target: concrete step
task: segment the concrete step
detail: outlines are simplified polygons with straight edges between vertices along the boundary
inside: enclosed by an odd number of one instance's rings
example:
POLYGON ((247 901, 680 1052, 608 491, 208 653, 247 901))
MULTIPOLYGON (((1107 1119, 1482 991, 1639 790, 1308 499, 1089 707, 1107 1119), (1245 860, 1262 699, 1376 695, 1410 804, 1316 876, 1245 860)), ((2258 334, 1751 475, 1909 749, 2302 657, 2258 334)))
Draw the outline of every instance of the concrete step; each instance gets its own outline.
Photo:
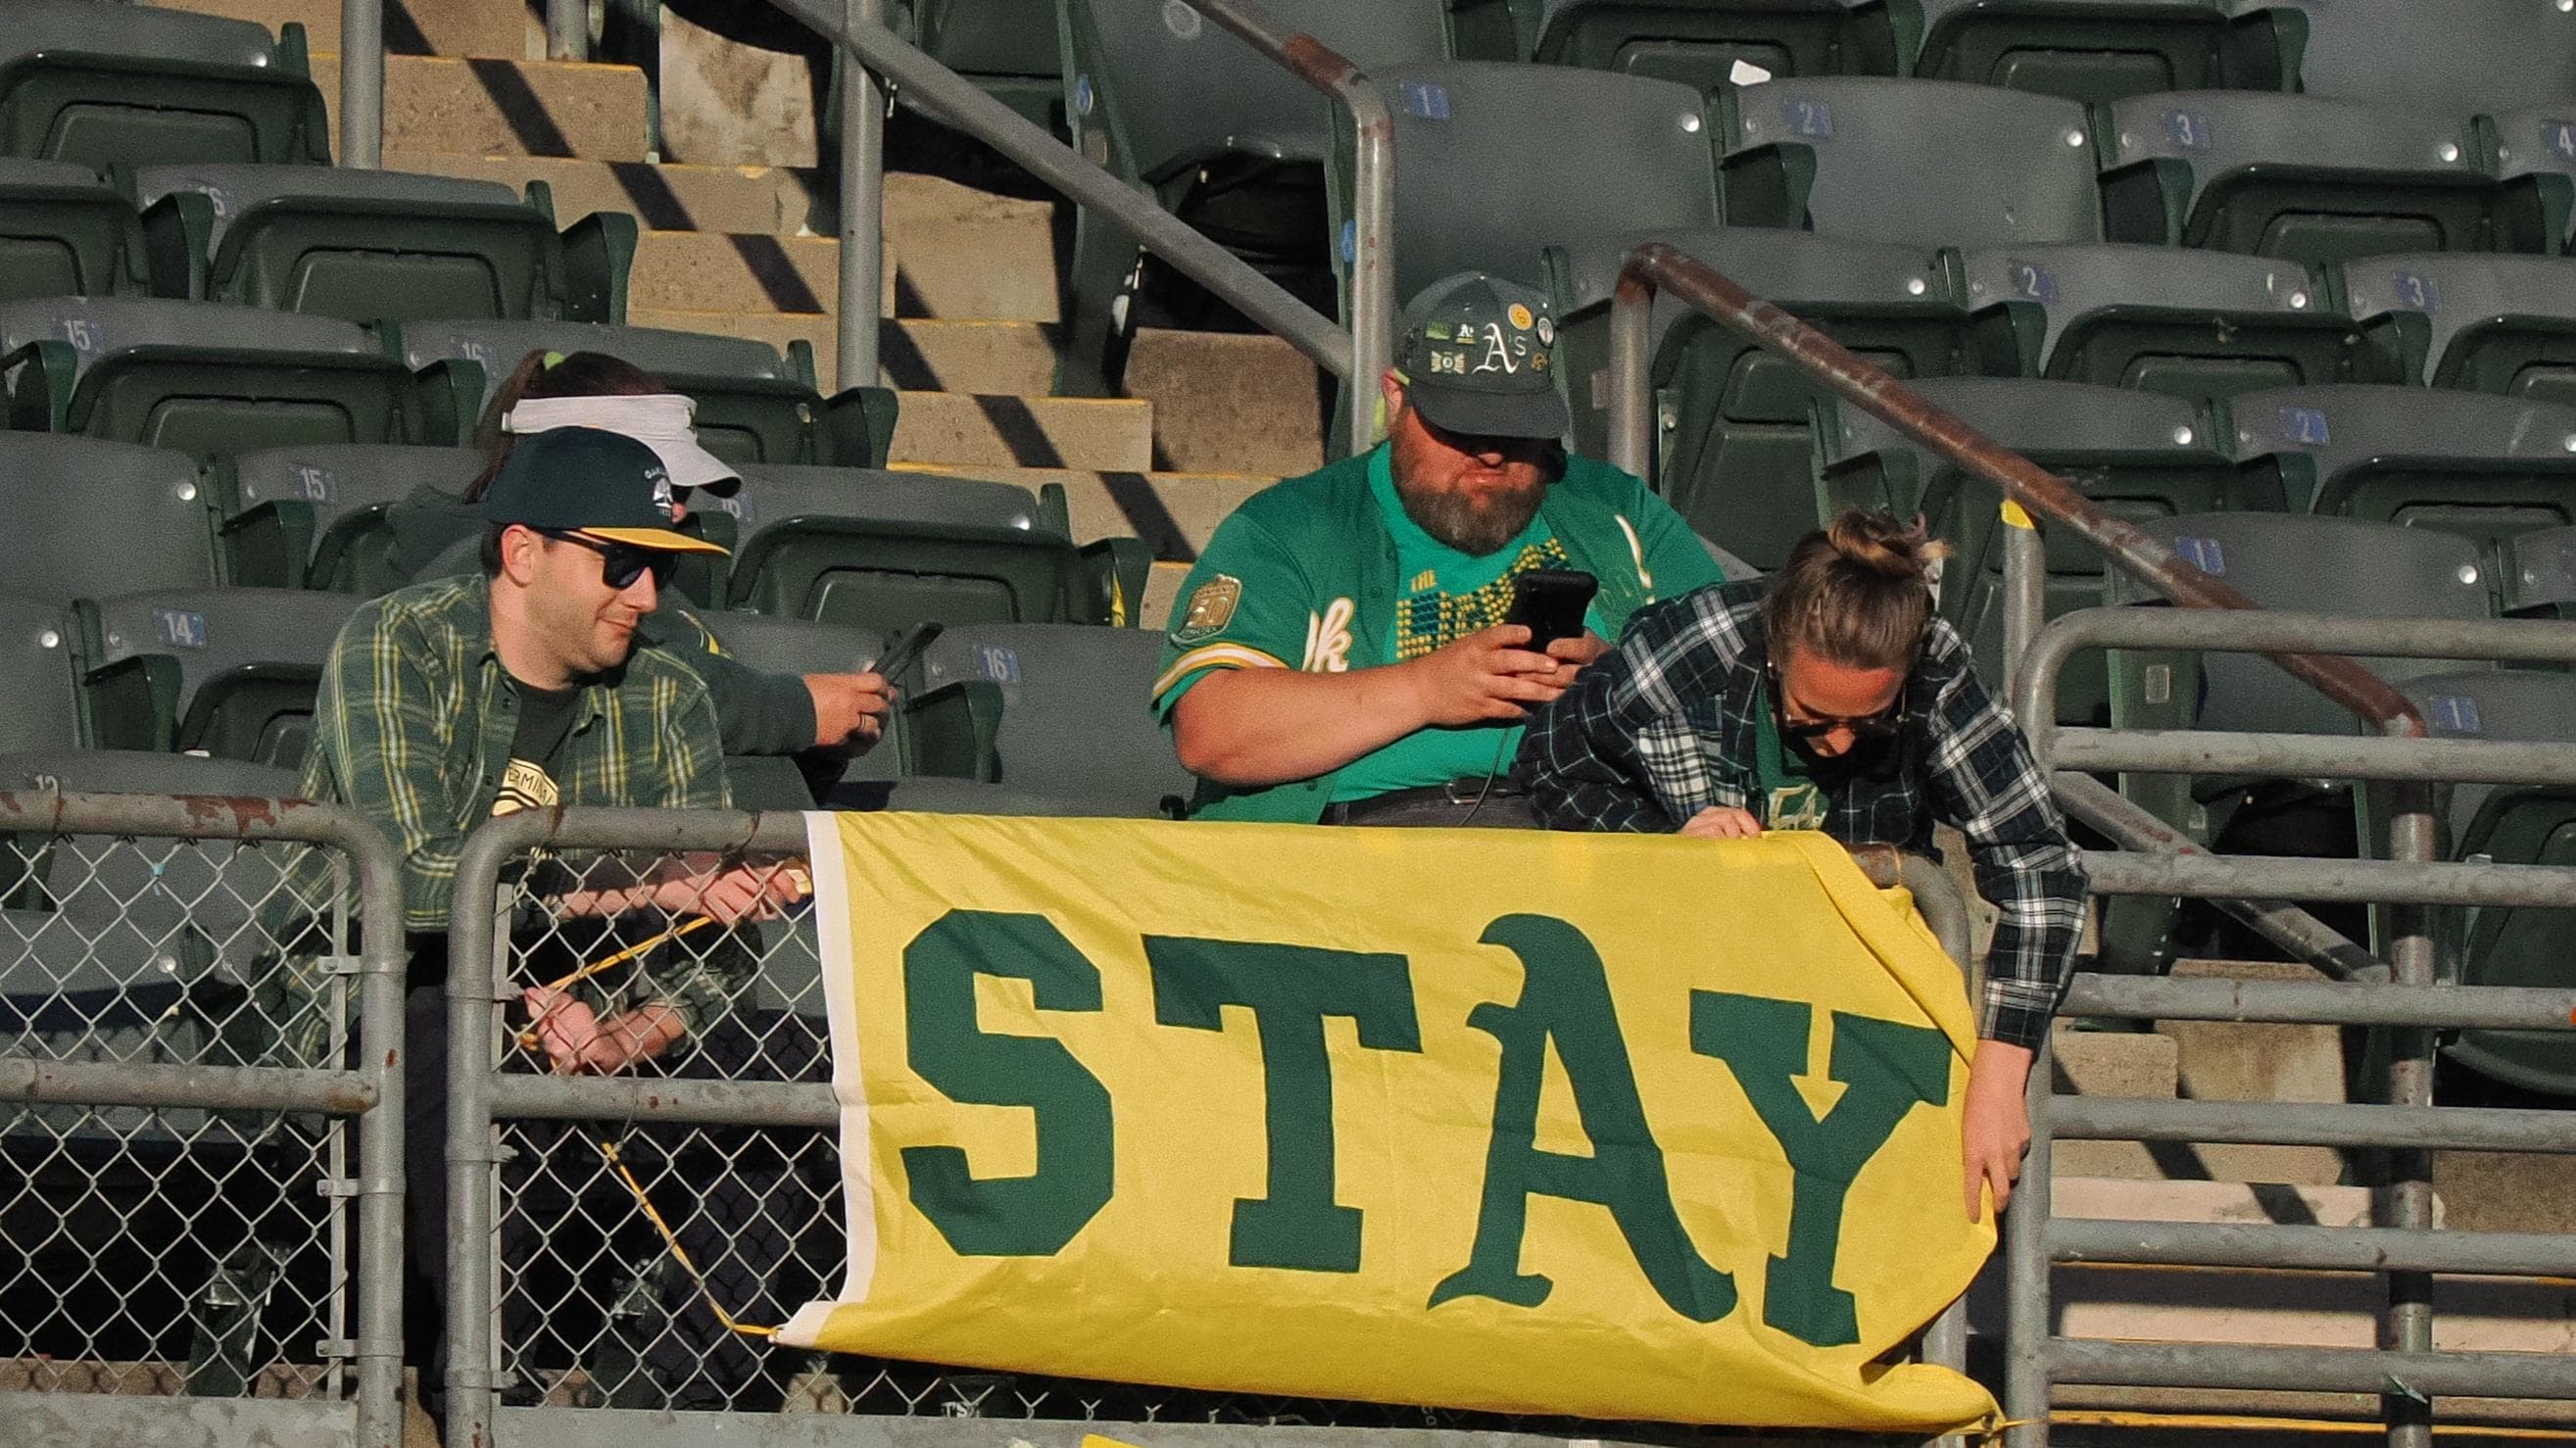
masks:
MULTIPOLYGON (((647 159, 647 90, 642 72, 634 67, 565 62, 388 56, 385 93, 385 150, 406 153, 436 150, 457 154, 577 157, 594 161, 643 161, 647 159)), ((338 61, 335 54, 314 56, 314 75, 336 120, 338 61)))
MULTIPOLYGON (((894 315, 908 317, 1054 322, 1062 319, 1056 260, 1053 203, 988 194, 939 177, 901 173, 885 177, 882 218, 889 252, 896 266, 894 315)), ((827 211, 812 222, 815 231, 836 232, 833 216, 827 211)))
POLYGON ((1147 627, 1158 628, 1169 619, 1191 568, 1191 564, 1178 562, 1156 562, 1149 575, 1139 615, 1147 627))
MULTIPOLYGON (((385 0, 383 28, 388 51, 400 54, 542 59, 545 53, 544 30, 539 12, 520 0, 385 0)), ((336 54, 340 49, 341 6, 328 0, 153 0, 158 6, 253 21, 275 31, 289 21, 303 24, 311 52, 336 54)))
MULTIPOLYGON (((655 231, 641 237, 630 283, 631 309, 832 314, 838 310, 838 240, 825 236, 655 231)), ((890 239, 879 313, 909 318, 1054 322, 1056 295, 1051 260, 1046 270, 1031 272, 1035 259, 997 256, 988 268, 941 253, 948 248, 979 246, 971 223, 952 224, 943 240, 890 239)))
MULTIPOLYGON (((1056 353, 1055 329, 1043 323, 1005 321, 888 320, 881 324, 879 352, 884 381, 901 389, 1044 396, 1052 389, 1056 353)), ((761 339, 783 351, 790 342, 803 339, 812 345, 825 392, 837 388, 837 315, 809 313, 729 313, 686 310, 629 309, 630 324, 761 339)))
MULTIPOLYGON (((2438 1192, 2449 1207, 2451 1225, 2459 1229, 2576 1234, 2576 1157, 2513 1153, 2439 1152, 2434 1154, 2434 1180, 2438 1192)), ((2576 1313, 2576 1297, 2571 1297, 2570 1310, 2576 1313)))
MULTIPOLYGON (((2343 1179, 2343 1158, 2332 1148, 2069 1140, 2054 1145, 2057 1172, 2079 1176, 2144 1180, 2162 1179, 2331 1185, 2343 1179)), ((2059 1092, 2084 1095, 2152 1097, 2201 1096, 2183 1070, 2182 1041, 2164 1033, 2079 1031, 2060 1024, 2052 1038, 2059 1092)), ((2211 1069, 2210 1088, 2219 1092, 2246 1079, 2211 1069)), ((2211 1095, 2200 1099, 2268 1099, 2211 1095)))
POLYGON ((1123 399, 1077 399, 941 392, 904 392, 891 450, 892 462, 942 464, 951 469, 1042 468, 1141 473, 1150 465, 1152 414, 1150 403, 1123 399))
POLYGON ((946 468, 939 471, 1019 484, 1035 490, 1052 483, 1065 487, 1075 539, 1086 543, 1103 537, 1132 535, 1153 544, 1158 559, 1181 562, 1196 558, 1219 523, 1247 498, 1278 480, 1262 475, 1012 468, 946 468))
MULTIPOLYGON (((2179 1094, 2191 1100, 2213 1101, 2340 1102, 2346 1099, 2342 1030, 2328 1025, 2243 1024, 2224 1022, 2168 1022, 2157 1025, 2158 1033, 2175 1041, 2179 1050, 2179 1094)), ((2341 1179, 2342 1154, 2330 1148, 2299 1146, 2204 1146, 2193 1149, 2214 1176, 2227 1180, 2328 1183, 2341 1179)), ((2172 974, 2181 977, 2295 981, 2316 979, 2313 969, 2289 962, 2184 960, 2176 963, 2172 974)))
POLYGON ((659 164, 508 155, 462 155, 433 150, 387 150, 386 168, 503 183, 523 192, 530 181, 544 181, 551 191, 559 225, 567 225, 600 210, 632 213, 646 230, 792 234, 801 228, 811 206, 804 175, 783 167, 659 164))
POLYGON ((1133 341, 1125 378, 1126 393, 1155 403, 1157 466, 1177 471, 1299 475, 1320 467, 1325 460, 1325 417, 1333 396, 1316 366, 1290 344, 1273 336, 1139 329, 1133 341))

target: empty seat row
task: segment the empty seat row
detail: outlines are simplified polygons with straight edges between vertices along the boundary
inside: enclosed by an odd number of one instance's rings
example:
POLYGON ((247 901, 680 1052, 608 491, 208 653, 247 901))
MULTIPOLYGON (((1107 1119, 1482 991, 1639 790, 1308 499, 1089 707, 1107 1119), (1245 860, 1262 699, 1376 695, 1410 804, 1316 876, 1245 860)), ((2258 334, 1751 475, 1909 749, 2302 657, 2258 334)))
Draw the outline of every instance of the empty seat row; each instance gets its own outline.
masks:
POLYGON ((308 75, 305 33, 294 23, 273 34, 256 23, 159 7, 86 0, 10 0, 7 26, 0 29, 0 155, 72 162, 91 167, 225 161, 328 165, 328 121, 322 96, 308 75))

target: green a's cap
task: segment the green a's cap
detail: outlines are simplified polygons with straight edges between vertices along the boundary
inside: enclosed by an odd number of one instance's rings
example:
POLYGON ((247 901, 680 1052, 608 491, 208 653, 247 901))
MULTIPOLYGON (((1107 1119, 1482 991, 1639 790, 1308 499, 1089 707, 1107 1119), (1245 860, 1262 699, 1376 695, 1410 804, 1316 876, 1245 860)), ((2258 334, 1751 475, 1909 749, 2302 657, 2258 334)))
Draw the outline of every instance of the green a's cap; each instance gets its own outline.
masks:
POLYGON ((488 523, 573 533, 593 540, 672 552, 725 553, 724 547, 677 531, 671 477, 660 455, 646 442, 595 428, 561 427, 516 438, 505 463, 493 478, 481 502, 488 523))
POLYGON ((1537 292, 1481 272, 1465 272, 1438 281, 1418 294, 1399 319, 1395 365, 1404 375, 1407 401, 1434 425, 1447 432, 1489 437, 1560 438, 1570 429, 1569 413, 1557 389, 1552 351, 1556 328, 1546 299, 1537 292))

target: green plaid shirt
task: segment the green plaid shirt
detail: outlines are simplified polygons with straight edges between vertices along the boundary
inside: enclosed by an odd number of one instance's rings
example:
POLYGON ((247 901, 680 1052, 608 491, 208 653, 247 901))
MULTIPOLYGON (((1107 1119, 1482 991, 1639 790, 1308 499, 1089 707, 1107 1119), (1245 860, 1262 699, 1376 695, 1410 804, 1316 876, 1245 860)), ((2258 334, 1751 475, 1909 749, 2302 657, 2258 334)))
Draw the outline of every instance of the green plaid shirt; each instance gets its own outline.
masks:
MULTIPOLYGON (((404 857, 404 927, 407 932, 443 932, 448 928, 458 862, 467 835, 492 817, 518 723, 517 694, 492 645, 487 579, 464 575, 416 585, 367 603, 347 623, 325 661, 302 784, 308 799, 347 803, 390 836, 404 857)), ((551 770, 566 805, 690 808, 729 808, 715 706, 700 675, 658 644, 639 643, 625 668, 581 687, 572 730, 551 770)), ((711 963, 735 958, 735 952, 677 952, 693 963, 652 983, 636 1000, 595 1002, 613 1008, 648 1003, 672 1005, 692 1021, 712 1018, 732 993, 711 963)))

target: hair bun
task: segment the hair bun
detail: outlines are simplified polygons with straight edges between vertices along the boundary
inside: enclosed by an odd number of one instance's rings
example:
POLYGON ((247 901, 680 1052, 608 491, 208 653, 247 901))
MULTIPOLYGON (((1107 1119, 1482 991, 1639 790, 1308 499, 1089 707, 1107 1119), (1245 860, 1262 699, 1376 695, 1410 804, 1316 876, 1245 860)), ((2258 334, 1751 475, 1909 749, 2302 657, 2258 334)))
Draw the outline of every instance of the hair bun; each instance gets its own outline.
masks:
POLYGON ((1850 509, 1833 518, 1826 531, 1828 544, 1839 557, 1886 577, 1921 579, 1930 563, 1948 550, 1930 539, 1920 519, 1906 523, 1886 513, 1850 509))

